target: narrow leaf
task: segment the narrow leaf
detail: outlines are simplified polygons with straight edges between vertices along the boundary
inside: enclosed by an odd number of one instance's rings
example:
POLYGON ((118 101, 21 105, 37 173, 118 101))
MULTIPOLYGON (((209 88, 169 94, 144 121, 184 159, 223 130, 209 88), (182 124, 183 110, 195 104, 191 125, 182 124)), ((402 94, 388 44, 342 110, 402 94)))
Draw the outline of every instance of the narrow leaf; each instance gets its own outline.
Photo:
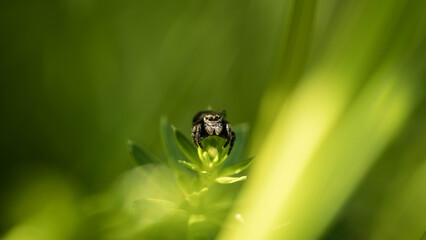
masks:
POLYGON ((192 163, 186 161, 180 160, 178 160, 179 163, 188 168, 195 171, 199 171, 200 170, 199 167, 192 163))
POLYGON ((198 155, 195 146, 178 130, 174 128, 174 133, 177 144, 183 154, 193 163, 198 166, 201 166, 201 163, 198 157, 198 155))
POLYGON ((224 168, 220 170, 219 176, 230 176, 236 174, 237 174, 243 171, 248 167, 250 166, 254 158, 253 157, 241 162, 224 168))
POLYGON ((247 178, 247 176, 243 176, 239 177, 219 177, 215 179, 215 181, 221 184, 229 184, 237 182, 246 180, 247 178))
POLYGON ((232 128, 236 135, 236 138, 234 146, 230 154, 224 163, 224 167, 229 166, 235 164, 239 161, 240 161, 243 156, 245 149, 247 141, 249 129, 249 125, 245 123, 246 124, 239 124, 232 128))
POLYGON ((146 164, 155 163, 160 163, 160 160, 156 157, 147 151, 143 149, 135 143, 133 141, 129 140, 128 145, 129 143, 130 151, 131 155, 133 160, 137 167, 138 166, 142 166, 146 164))
POLYGON ((169 159, 171 164, 176 164, 177 160, 182 158, 183 160, 184 156, 180 151, 174 140, 174 132, 172 127, 168 121, 167 117, 163 116, 160 121, 160 129, 162 141, 168 158, 169 159))

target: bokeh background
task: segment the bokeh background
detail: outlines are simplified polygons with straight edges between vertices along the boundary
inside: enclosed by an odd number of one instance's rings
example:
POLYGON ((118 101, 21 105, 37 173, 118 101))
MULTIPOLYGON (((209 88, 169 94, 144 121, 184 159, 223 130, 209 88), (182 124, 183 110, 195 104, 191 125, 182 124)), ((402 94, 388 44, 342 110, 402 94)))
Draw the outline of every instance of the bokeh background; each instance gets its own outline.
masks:
POLYGON ((247 223, 239 228, 221 231, 220 239, 420 239, 426 228, 426 2, 419 0, 348 0, 313 0, 295 1, 289 0, 141 1, 24 0, 0 2, 1 93, 0 236, 6 239, 79 239, 77 232, 85 231, 78 209, 84 208, 85 200, 108 189, 122 173, 132 167, 128 155, 127 139, 132 139, 160 157, 165 157, 159 133, 160 116, 168 116, 170 122, 189 136, 192 116, 198 111, 210 107, 219 111, 226 108, 230 123, 249 123, 251 131, 247 156, 257 156, 236 210, 246 217, 247 223))

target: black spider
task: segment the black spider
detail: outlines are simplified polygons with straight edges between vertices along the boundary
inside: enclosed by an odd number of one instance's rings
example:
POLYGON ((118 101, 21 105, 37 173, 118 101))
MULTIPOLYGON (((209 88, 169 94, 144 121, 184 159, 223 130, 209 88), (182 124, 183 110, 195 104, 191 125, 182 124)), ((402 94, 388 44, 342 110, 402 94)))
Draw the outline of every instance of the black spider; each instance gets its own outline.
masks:
POLYGON ((193 119, 192 139, 196 147, 203 147, 201 142, 204 138, 215 135, 227 139, 226 142, 222 148, 225 148, 229 143, 230 145, 228 152, 228 156, 233 148, 234 142, 236 137, 235 132, 232 131, 230 123, 225 119, 226 113, 224 109, 220 114, 213 111, 207 110, 205 111, 201 111, 196 114, 193 119))

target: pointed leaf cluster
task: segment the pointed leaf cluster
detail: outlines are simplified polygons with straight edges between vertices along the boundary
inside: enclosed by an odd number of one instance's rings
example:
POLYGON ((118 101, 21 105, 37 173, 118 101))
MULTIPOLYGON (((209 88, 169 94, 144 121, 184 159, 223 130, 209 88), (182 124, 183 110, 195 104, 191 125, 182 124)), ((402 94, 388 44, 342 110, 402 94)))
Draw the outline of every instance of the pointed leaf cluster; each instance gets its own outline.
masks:
MULTIPOLYGON (((190 209, 196 209, 203 203, 202 199, 209 195, 210 187, 213 183, 225 184, 230 184, 246 180, 247 176, 237 176, 251 165, 253 158, 239 162, 243 154, 247 136, 248 126, 244 124, 235 126, 234 130, 238 136, 238 140, 235 143, 232 154, 228 156, 229 145, 225 148, 222 147, 226 140, 217 136, 213 136, 203 139, 202 143, 205 148, 196 148, 192 142, 181 132, 174 127, 163 117, 160 124, 161 135, 167 158, 166 162, 161 160, 132 141, 129 141, 130 152, 136 166, 144 166, 148 164, 157 164, 168 165, 174 174, 175 183, 175 187, 181 195, 186 204, 179 202, 170 202, 169 200, 152 198, 145 198, 134 202, 134 206, 141 211, 147 211, 150 209, 156 209, 160 212, 171 214, 178 215, 187 219, 189 229, 197 225, 206 223, 210 220, 208 215, 198 214, 199 209, 194 212, 190 209)), ((162 217, 161 213, 158 217, 162 217)))

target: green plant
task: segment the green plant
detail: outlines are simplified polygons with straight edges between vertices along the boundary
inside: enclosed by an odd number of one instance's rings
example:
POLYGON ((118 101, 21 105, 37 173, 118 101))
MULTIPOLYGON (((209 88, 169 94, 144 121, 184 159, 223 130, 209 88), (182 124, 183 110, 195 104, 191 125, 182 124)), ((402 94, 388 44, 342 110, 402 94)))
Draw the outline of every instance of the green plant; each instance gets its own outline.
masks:
MULTIPOLYGON (((249 167, 252 162, 253 158, 241 161, 247 137, 248 127, 245 123, 234 127, 237 137, 233 152, 228 156, 228 147, 222 148, 226 139, 212 136, 203 140, 204 149, 196 148, 184 134, 169 124, 166 118, 161 119, 161 134, 167 157, 165 161, 158 158, 131 141, 129 143, 132 157, 138 168, 145 169, 152 165, 167 169, 169 174, 173 174, 174 178, 164 181, 166 177, 159 177, 150 181, 154 186, 156 182, 162 182, 154 187, 166 192, 172 192, 176 186, 180 194, 161 199, 148 196, 134 201, 135 209, 144 211, 140 218, 153 218, 150 224, 145 224, 138 236, 163 239, 168 238, 185 237, 189 239, 212 239, 223 225, 224 220, 233 204, 241 184, 237 184, 247 179, 246 175, 240 174, 249 167), (157 229, 162 224, 166 224, 171 220, 175 229, 173 236, 164 236, 164 232, 157 229), (163 213, 159 218, 152 217, 160 214, 147 214, 148 209, 163 213), (157 228, 153 230, 154 224, 157 228)), ((242 216, 238 215, 236 219, 241 222, 242 216)))

